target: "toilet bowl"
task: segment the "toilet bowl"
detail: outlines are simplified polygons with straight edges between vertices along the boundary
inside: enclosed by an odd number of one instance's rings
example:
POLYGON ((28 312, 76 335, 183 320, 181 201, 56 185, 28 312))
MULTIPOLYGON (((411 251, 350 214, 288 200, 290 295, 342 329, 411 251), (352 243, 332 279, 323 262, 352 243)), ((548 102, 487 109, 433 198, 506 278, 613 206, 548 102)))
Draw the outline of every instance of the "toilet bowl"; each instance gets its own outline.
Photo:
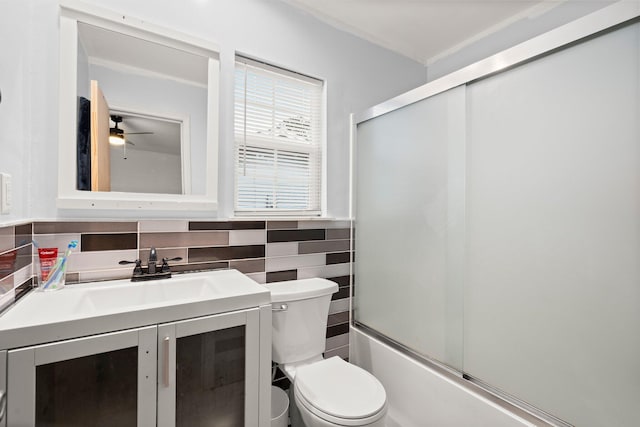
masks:
POLYGON ((290 393, 294 409, 292 413, 292 427, 328 427, 353 426, 383 427, 387 409, 386 393, 381 383, 370 373, 338 357, 324 358, 327 317, 332 294, 338 290, 337 284, 328 280, 316 278, 275 283, 267 285, 271 292, 273 316, 272 343, 272 357, 292 383, 290 393), (299 419, 293 415, 299 413, 299 419))
POLYGON ((334 357, 310 364, 299 368, 293 384, 295 401, 306 427, 362 426, 377 427, 383 427, 387 408, 386 395, 384 388, 378 380, 368 372, 335 356, 334 357))

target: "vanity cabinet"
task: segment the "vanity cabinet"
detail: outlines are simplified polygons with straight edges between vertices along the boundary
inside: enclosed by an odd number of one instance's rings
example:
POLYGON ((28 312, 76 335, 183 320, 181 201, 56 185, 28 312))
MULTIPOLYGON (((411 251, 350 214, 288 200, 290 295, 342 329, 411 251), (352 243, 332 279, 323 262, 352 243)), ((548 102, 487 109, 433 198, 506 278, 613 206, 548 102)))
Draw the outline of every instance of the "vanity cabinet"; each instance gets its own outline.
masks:
POLYGON ((248 426, 265 425, 260 419, 260 308, 249 309, 74 339, 10 350, 7 354, 7 386, 8 392, 7 425, 14 427, 41 426, 131 426, 194 427, 207 425, 248 426))
POLYGON ((258 426, 259 378, 259 309, 163 324, 158 326, 158 411, 157 427, 240 426, 258 426))

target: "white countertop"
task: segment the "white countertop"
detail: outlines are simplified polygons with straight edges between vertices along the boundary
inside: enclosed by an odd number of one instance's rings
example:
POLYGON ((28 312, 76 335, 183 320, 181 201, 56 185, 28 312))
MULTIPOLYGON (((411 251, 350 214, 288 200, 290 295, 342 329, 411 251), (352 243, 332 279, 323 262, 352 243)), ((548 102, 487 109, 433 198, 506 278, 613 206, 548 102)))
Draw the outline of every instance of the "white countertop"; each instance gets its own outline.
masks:
POLYGON ((0 350, 10 349, 85 336, 238 310, 270 304, 270 290, 235 270, 217 270, 215 271, 175 275, 171 278, 142 282, 132 282, 127 279, 68 286, 61 290, 45 292, 34 290, 0 316, 0 350))

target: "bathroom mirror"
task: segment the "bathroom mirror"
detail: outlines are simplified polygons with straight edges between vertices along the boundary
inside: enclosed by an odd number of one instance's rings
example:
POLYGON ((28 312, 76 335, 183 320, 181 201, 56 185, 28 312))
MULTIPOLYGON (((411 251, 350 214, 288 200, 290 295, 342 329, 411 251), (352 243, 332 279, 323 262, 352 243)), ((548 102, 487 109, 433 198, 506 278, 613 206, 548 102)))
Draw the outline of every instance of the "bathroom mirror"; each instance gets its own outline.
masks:
POLYGON ((217 187, 218 84, 219 64, 217 47, 208 42, 74 0, 60 0, 60 89, 58 207, 73 209, 114 209, 215 210, 217 187))
POLYGON ((123 109, 109 108, 111 134, 109 138, 110 160, 110 190, 120 192, 175 194, 191 194, 191 164, 189 129, 189 117, 180 118, 152 115, 147 111, 138 113, 123 109))

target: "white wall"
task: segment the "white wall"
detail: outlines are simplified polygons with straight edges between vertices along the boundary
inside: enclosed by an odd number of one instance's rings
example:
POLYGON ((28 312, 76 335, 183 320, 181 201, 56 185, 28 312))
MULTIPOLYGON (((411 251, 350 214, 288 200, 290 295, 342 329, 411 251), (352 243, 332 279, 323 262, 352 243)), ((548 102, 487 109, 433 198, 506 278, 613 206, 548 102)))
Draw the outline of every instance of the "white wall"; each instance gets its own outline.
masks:
MULTIPOLYGON (((328 26, 288 5, 275 0, 234 0, 163 2, 151 0, 113 0, 108 3, 98 0, 88 2, 212 41, 221 47, 220 161, 219 216, 231 215, 233 197, 233 76, 234 56, 237 52, 327 80, 328 214, 335 217, 346 217, 348 213, 349 135, 349 113, 361 110, 426 82, 426 71, 422 65, 328 26)), ((2 146, 0 171, 8 170, 14 174, 15 214, 0 217, 0 221, 30 217, 49 218, 79 216, 147 216, 146 212, 124 212, 96 213, 56 210, 57 174, 58 43, 58 6, 56 0, 33 0, 27 2, 0 0, 0 13, 2 17, 3 63, 0 69, 0 86, 5 98, 0 106, 0 139, 2 146)))
POLYGON ((57 18, 57 4, 52 1, 26 1, 0 0, 0 39, 2 43, 2 55, 0 59, 0 89, 3 95, 0 105, 0 171, 12 173, 13 179, 13 209, 10 215, 0 215, 0 224, 31 217, 36 213, 48 211, 55 215, 55 205, 57 174, 57 122, 58 118, 57 97, 58 89, 57 56, 57 18))
POLYGON ((13 198, 13 208, 11 214, 0 216, 0 222, 6 222, 26 217, 29 212, 28 183, 31 170, 31 164, 29 160, 31 153, 31 128, 29 124, 30 117, 27 110, 21 107, 24 103, 24 97, 29 95, 30 87, 22 76, 30 74, 30 65, 28 51, 33 45, 29 28, 25 28, 23 24, 30 16, 30 7, 28 2, 17 2, 10 0, 0 0, 0 11, 12 8, 12 17, 0 12, 0 40, 2 40, 2 52, 0 68, 0 89, 2 97, 0 104, 0 172, 8 173, 12 175, 14 187, 13 198))
POLYGON ((123 147, 111 147, 111 191, 124 191, 146 193, 157 193, 182 194, 181 156, 136 149, 127 144, 125 160, 123 147))
POLYGON ((90 100, 90 85, 89 66, 88 57, 85 49, 81 42, 79 42, 78 46, 77 89, 77 96, 86 98, 90 100))

